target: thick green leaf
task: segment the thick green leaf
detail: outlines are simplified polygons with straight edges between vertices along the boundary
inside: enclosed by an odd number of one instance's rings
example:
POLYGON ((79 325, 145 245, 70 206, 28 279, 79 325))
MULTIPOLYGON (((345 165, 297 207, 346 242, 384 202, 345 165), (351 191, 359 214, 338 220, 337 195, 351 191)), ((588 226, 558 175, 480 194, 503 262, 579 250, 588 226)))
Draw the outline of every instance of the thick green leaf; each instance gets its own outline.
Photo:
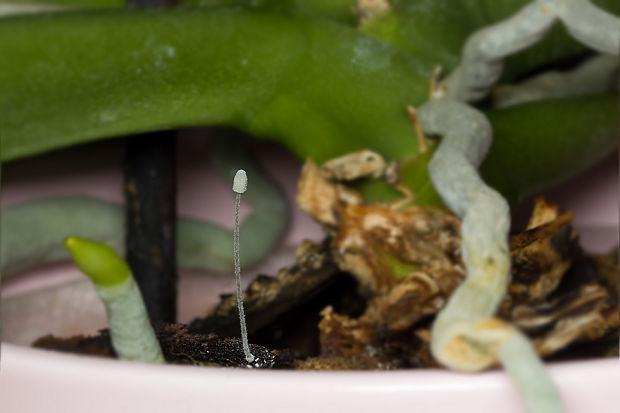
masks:
POLYGON ((198 125, 232 125, 255 135, 282 141, 300 157, 312 156, 319 161, 361 147, 375 149, 392 159, 417 152, 412 129, 407 118, 406 105, 421 103, 426 93, 426 81, 430 68, 407 55, 346 27, 323 21, 233 10, 211 12, 194 9, 61 14, 6 19, 0 23, 0 54, 5 62, 0 73, 0 125, 3 135, 2 158, 8 160, 91 140, 143 131, 198 125))
POLYGON ((494 129, 495 139, 490 151, 482 167, 482 172, 487 182, 507 196, 513 205, 523 198, 556 184, 586 169, 608 154, 618 145, 617 134, 617 126, 620 121, 618 114, 618 94, 586 97, 565 100, 550 100, 494 111, 487 113, 494 129))
MULTIPOLYGON (((435 15, 447 3, 424 0, 409 3, 408 18, 417 13, 420 23, 409 50, 373 38, 346 25, 293 15, 235 9, 118 10, 5 18, 0 21, 0 132, 2 136, 2 160, 10 160, 88 141, 152 130, 202 125, 230 125, 260 137, 280 141, 301 158, 312 157, 319 162, 362 147, 377 150, 389 160, 410 159, 417 154, 416 139, 405 108, 407 104, 420 105, 427 98, 428 78, 438 59, 455 63, 465 34, 489 15, 488 10, 476 17, 463 1, 459 14, 451 8, 447 15, 435 15), (473 16, 470 22, 454 25, 464 12, 473 16)), ((483 170, 486 179, 513 200, 564 178, 597 160, 615 144, 615 97, 595 98, 580 100, 552 101, 489 113, 495 129, 495 142, 483 170)), ((427 156, 402 163, 403 182, 419 195, 420 202, 438 202, 437 194, 429 188, 426 168, 427 156)), ((365 186, 368 197, 388 198, 395 193, 377 184, 365 186)))

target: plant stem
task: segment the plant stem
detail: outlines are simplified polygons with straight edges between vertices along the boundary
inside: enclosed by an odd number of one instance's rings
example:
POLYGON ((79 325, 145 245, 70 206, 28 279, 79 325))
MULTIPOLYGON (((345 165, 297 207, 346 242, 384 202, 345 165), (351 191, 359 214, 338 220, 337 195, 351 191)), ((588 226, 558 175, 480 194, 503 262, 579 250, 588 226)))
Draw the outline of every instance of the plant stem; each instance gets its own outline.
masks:
POLYGON ((96 291, 104 303, 108 320, 111 342, 119 359, 158 363, 165 363, 164 357, 154 331, 149 321, 147 312, 139 290, 131 274, 129 267, 112 248, 102 243, 74 236, 70 236, 65 239, 64 244, 71 254, 78 268, 91 279, 96 291))
POLYGON ((126 213, 126 257, 142 294, 151 322, 164 321, 173 323, 176 319, 177 274, 176 274, 176 176, 174 131, 164 131, 131 137, 127 140, 126 151, 124 192, 127 206, 126 213))

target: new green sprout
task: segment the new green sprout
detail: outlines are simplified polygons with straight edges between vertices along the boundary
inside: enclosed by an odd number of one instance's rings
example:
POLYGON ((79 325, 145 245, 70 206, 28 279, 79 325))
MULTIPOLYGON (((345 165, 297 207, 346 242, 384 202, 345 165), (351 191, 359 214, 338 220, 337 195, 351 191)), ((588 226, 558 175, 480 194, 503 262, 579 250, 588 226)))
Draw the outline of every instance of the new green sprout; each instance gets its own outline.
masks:
POLYGON ((65 238, 65 245, 70 252, 78 268, 91 279, 96 290, 105 305, 109 326, 111 340, 115 351, 120 359, 127 360, 157 363, 164 363, 164 358, 160 346, 150 322, 144 303, 137 285, 126 262, 118 256, 114 250, 105 244, 73 236, 65 238))

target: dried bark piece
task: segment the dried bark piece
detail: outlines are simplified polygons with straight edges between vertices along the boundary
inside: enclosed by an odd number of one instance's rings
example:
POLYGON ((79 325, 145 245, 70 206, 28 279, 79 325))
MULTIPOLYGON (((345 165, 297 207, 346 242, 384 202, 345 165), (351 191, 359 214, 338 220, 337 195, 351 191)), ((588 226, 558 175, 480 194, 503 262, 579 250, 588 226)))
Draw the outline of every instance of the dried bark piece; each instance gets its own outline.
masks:
POLYGON ((608 337, 617 336, 620 323, 618 312, 618 267, 612 264, 615 258, 605 256, 601 258, 579 257, 564 277, 558 289, 544 302, 516 306, 512 311, 512 317, 515 323, 527 331, 535 339, 534 343, 538 352, 542 355, 547 356, 584 342, 605 341, 608 337), (605 262, 605 270, 601 271, 601 262, 605 262))
POLYGON ((539 304, 540 305, 520 305, 515 307, 512 311, 512 320, 521 328, 528 331, 535 331, 544 327, 551 325, 567 315, 577 315, 592 308, 597 303, 606 301, 609 295, 603 287, 592 283, 580 287, 578 291, 573 291, 569 294, 559 297, 552 301, 539 304))
POLYGON ((573 310, 572 312, 559 319, 553 326, 552 330, 534 341, 537 352, 544 356, 552 354, 570 345, 587 341, 590 342, 606 337, 607 335, 616 333, 620 325, 619 320, 617 302, 615 305, 608 300, 598 300, 597 302, 588 304, 573 310))
MULTIPOLYGON (((296 253, 296 261, 294 265, 286 269, 282 269, 276 277, 270 277, 261 275, 254 280, 245 291, 244 298, 245 311, 249 333, 255 332, 270 323, 281 315, 306 301, 325 288, 330 284, 339 271, 332 259, 329 250, 329 241, 327 240, 321 244, 317 245, 307 241, 301 244, 296 253)), ((210 333, 214 332, 222 336, 235 336, 239 334, 239 328, 236 298, 231 296, 223 298, 219 305, 205 317, 194 320, 189 327, 192 332, 203 333, 210 333)))
POLYGON ((541 301, 557 288, 563 276, 570 266, 574 257, 580 254, 580 249, 578 245, 578 236, 575 230, 571 227, 572 219, 572 214, 566 213, 550 221, 511 237, 510 242, 512 265, 512 278, 509 288, 510 299, 516 304, 541 301))
POLYGON ((418 329, 395 334, 383 331, 377 323, 381 316, 371 309, 362 316, 356 319, 334 313, 331 307, 327 307, 321 314, 323 318, 319 324, 321 345, 321 356, 308 359, 303 362, 296 362, 296 368, 304 369, 315 368, 330 370, 339 368, 350 369, 383 369, 433 367, 438 366, 431 356, 428 330, 418 329))

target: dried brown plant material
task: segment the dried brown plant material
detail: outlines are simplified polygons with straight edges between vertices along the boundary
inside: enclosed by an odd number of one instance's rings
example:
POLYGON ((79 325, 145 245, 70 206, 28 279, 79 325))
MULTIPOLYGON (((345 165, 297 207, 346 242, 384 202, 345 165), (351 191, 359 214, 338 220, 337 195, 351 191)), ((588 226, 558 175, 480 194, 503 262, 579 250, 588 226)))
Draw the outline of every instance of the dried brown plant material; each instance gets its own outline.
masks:
POLYGON ((335 370, 339 371, 346 370, 375 370, 377 365, 371 364, 366 364, 358 360, 345 357, 325 357, 321 356, 319 357, 311 357, 304 360, 297 360, 294 364, 296 370, 311 370, 315 371, 322 370, 335 370))
MULTIPOLYGON (((299 184, 298 205, 322 224, 334 237, 332 244, 332 257, 341 270, 352 274, 358 282, 361 290, 369 299, 365 313, 356 320, 336 314, 330 309, 325 310, 320 324, 322 356, 329 358, 338 357, 354 357, 363 366, 373 365, 377 368, 391 368, 402 365, 428 365, 430 356, 428 351, 423 351, 425 360, 394 361, 387 357, 386 349, 391 347, 406 348, 402 354, 413 354, 417 341, 410 331, 407 339, 390 340, 380 339, 381 335, 405 333, 424 317, 435 314, 465 276, 459 254, 460 240, 460 222, 452 213, 440 209, 411 206, 404 209, 397 209, 388 204, 363 205, 358 194, 327 178, 336 176, 345 177, 343 173, 327 174, 311 161, 306 161, 299 184)), ((355 158, 341 157, 334 163, 327 163, 329 169, 344 168, 341 163, 355 158)), ((358 169, 354 160, 352 169, 358 169)), ((428 341, 424 346, 428 350, 428 341)))
POLYGON ((307 159, 302 168, 301 175, 299 180, 296 201, 300 208, 306 212, 325 227, 326 231, 330 234, 330 227, 336 227, 338 224, 338 214, 345 204, 362 204, 363 200, 358 193, 341 185, 334 184, 322 174, 318 166, 311 159, 307 159))
POLYGON ((605 288, 593 283, 589 283, 580 287, 577 291, 572 291, 568 294, 559 297, 550 302, 546 302, 538 305, 520 305, 515 307, 512 311, 512 319, 518 326, 525 330, 533 331, 553 324, 565 316, 579 315, 594 309, 597 303, 605 302, 608 299, 609 295, 605 288))
POLYGON ((439 209, 411 206, 403 210, 396 210, 388 204, 363 205, 361 196, 356 192, 326 178, 313 161, 309 160, 304 165, 298 187, 297 201, 299 206, 335 236, 332 246, 334 259, 343 271, 351 273, 359 282, 363 290, 370 296, 389 290, 394 284, 416 272, 442 274, 437 283, 441 291, 452 290, 463 274, 459 256, 460 239, 459 235, 460 225, 459 220, 452 213, 439 209))
MULTIPOLYGON (((568 267, 575 273, 571 278, 583 277, 584 269, 580 268, 581 252, 577 244, 578 238, 571 225, 571 214, 562 214, 536 227, 513 236, 510 241, 511 255, 515 261, 513 267, 513 281, 509 288, 511 294, 503 301, 501 315, 507 320, 511 320, 536 340, 535 350, 546 357, 572 344, 604 338, 618 328, 617 297, 618 273, 616 254, 611 254, 588 262, 590 275, 574 287, 574 279, 565 280, 568 267)), ((321 323, 321 346, 329 357, 368 357, 366 350, 372 348, 376 365, 385 365, 385 361, 375 355, 391 354, 387 349, 394 344, 390 336, 402 332, 411 332, 419 323, 438 312, 445 300, 463 279, 462 267, 458 267, 461 274, 457 277, 441 275, 439 266, 424 272, 412 272, 407 277, 386 283, 384 289, 375 289, 363 315, 356 319, 341 316, 330 310, 322 314, 325 318, 321 323)), ((504 320, 490 319, 499 334, 507 337, 515 333, 504 320)), ((432 365, 422 357, 422 352, 415 356, 422 366, 432 365)), ((392 365, 404 365, 402 358, 395 362, 392 358, 392 365)), ((403 351, 412 353, 415 346, 411 345, 403 351)), ((359 255, 373 254, 371 249, 359 255)), ((456 346, 454 351, 462 351, 463 347, 456 346)), ((399 214, 392 210, 388 214, 399 214)))
MULTIPOLYGON (((556 289, 579 250, 577 233, 572 227, 572 214, 566 213, 527 230, 510 238, 510 242, 512 265, 511 273, 512 279, 508 289, 509 297, 515 304, 541 301, 556 289)), ((534 217, 538 213, 535 208, 534 217)), ((548 219, 552 215, 547 215, 548 219)))
POLYGON ((356 361, 358 365, 364 368, 377 368, 381 365, 389 365, 390 361, 384 354, 373 320, 369 317, 362 317, 354 319, 334 313, 332 307, 328 307, 321 312, 322 319, 319 325, 321 349, 321 356, 327 358, 340 357, 356 361))
MULTIPOLYGON (((423 272, 416 272, 401 282, 397 284, 386 294, 376 297, 371 303, 370 307, 376 307, 383 326, 390 331, 402 331, 409 328, 426 316, 436 314, 443 305, 453 288, 447 291, 441 291, 438 282, 430 276, 423 272)), ((456 278, 454 286, 461 280, 456 278)))
MULTIPOLYGON (((245 312, 248 322, 248 329, 251 334, 267 325, 280 316, 306 300, 315 293, 325 288, 339 271, 331 258, 328 241, 319 245, 309 242, 303 242, 296 252, 296 263, 290 267, 281 270, 276 277, 259 276, 248 286, 244 293, 245 312)), ((223 336, 235 336, 238 332, 238 325, 236 305, 236 299, 232 296, 224 298, 205 318, 200 318, 193 321, 190 326, 191 331, 205 333, 216 332, 223 336)))
POLYGON ((610 294, 608 290, 593 281, 556 298, 553 301, 531 306, 521 305, 514 308, 512 312, 513 321, 524 330, 529 331, 536 338, 534 343, 538 353, 544 356, 548 356, 572 344, 587 341, 594 341, 616 331, 620 326, 618 313, 617 294, 610 294), (542 334, 537 332, 542 330, 542 334))
POLYGON ((606 287, 609 291, 618 293, 619 289, 619 272, 620 266, 619 259, 620 257, 618 249, 615 249, 608 253, 594 257, 594 261, 598 282, 602 285, 606 287))
POLYGON ((539 227, 552 221, 559 217, 559 207, 556 205, 548 202, 544 197, 540 196, 536 198, 533 211, 526 227, 526 230, 539 227))
POLYGON ((552 330, 540 338, 534 340, 534 344, 538 353, 543 356, 550 355, 571 345, 583 342, 591 342, 611 334, 617 333, 619 326, 618 307, 611 305, 597 302, 591 310, 582 313, 572 314, 564 317, 555 323, 552 330))
MULTIPOLYGON (((577 244, 577 233, 570 228, 570 214, 563 214, 558 216, 557 207, 539 199, 534 210, 531 222, 537 221, 536 217, 546 215, 550 218, 537 227, 524 232, 512 238, 511 243, 519 246, 520 256, 538 265, 530 274, 539 274, 539 278, 548 278, 542 284, 548 284, 547 294, 529 294, 522 304, 514 303, 510 316, 516 324, 534 338, 534 342, 537 352, 544 356, 548 356, 575 344, 603 339, 617 333, 619 325, 618 308, 618 256, 617 251, 601 256, 590 258, 585 257, 577 244), (531 245, 536 246, 533 254, 523 254, 531 245), (549 280, 558 280, 559 287, 551 285, 549 280), (572 265, 570 272, 562 269, 568 264, 572 265), (539 254, 553 250, 557 253, 539 254), (526 246, 528 238, 534 240, 526 246)), ((511 292, 522 289, 524 277, 516 276, 510 287, 511 292)))
POLYGON ((365 206, 348 205, 341 210, 339 226, 333 244, 335 260, 343 271, 348 271, 356 277, 364 290, 373 294, 383 293, 401 280, 417 272, 441 274, 449 279, 437 281, 453 286, 455 277, 458 281, 463 275, 458 250, 460 245, 459 232, 459 221, 451 213, 412 206, 402 211, 395 211, 387 205, 377 205, 365 206))
POLYGON ((357 151, 332 159, 322 164, 320 169, 321 173, 326 179, 342 181, 351 181, 362 177, 379 178, 383 177, 388 166, 382 156, 375 152, 367 149, 362 149, 357 151))
POLYGON ((341 364, 341 360, 347 360, 346 369, 382 369, 434 367, 438 366, 430 354, 429 331, 424 328, 412 329, 396 334, 391 333, 383 330, 381 324, 381 315, 376 312, 377 307, 371 304, 366 312, 360 317, 356 319, 334 313, 330 306, 321 312, 322 319, 319 324, 321 347, 321 356, 313 358, 301 366, 306 369, 311 365, 320 365, 322 369, 330 369, 336 365, 341 364))
MULTIPOLYGON (((333 258, 340 268, 354 276, 368 299, 366 311, 358 318, 343 317, 329 309, 322 313, 323 319, 320 324, 322 357, 353 357, 364 366, 374 363, 381 368, 404 365, 403 359, 387 359, 388 348, 398 341, 391 341, 391 337, 404 333, 410 334, 420 321, 437 314, 455 289, 464 280, 464 269, 460 257, 460 222, 454 215, 443 210, 413 206, 403 209, 397 209, 388 204, 362 205, 361 198, 350 189, 346 189, 349 196, 340 195, 345 188, 338 183, 326 178, 321 169, 309 161, 304 168, 300 185, 300 199, 314 199, 300 205, 313 217, 325 225, 334 236, 332 247, 333 258), (316 186, 307 182, 321 182, 322 193, 330 192, 330 197, 316 196, 310 193, 316 186), (333 211, 328 222, 322 219, 322 211, 333 211)), ((519 304, 533 305, 541 302, 555 291, 579 250, 577 233, 571 228, 572 214, 559 214, 559 208, 539 198, 530 220, 529 229, 511 238, 512 278, 508 297, 503 301, 501 313, 509 320, 512 308, 519 304)), ((516 346, 531 353, 526 340, 504 320, 491 318, 475 324, 475 333, 489 343, 487 358, 492 361, 499 350, 491 344, 493 339, 514 341, 516 346)), ((449 350, 462 353, 460 357, 471 357, 458 340, 449 350)), ((410 345, 403 352, 413 353, 410 345)), ((584 331, 595 326, 591 323, 584 331)))

